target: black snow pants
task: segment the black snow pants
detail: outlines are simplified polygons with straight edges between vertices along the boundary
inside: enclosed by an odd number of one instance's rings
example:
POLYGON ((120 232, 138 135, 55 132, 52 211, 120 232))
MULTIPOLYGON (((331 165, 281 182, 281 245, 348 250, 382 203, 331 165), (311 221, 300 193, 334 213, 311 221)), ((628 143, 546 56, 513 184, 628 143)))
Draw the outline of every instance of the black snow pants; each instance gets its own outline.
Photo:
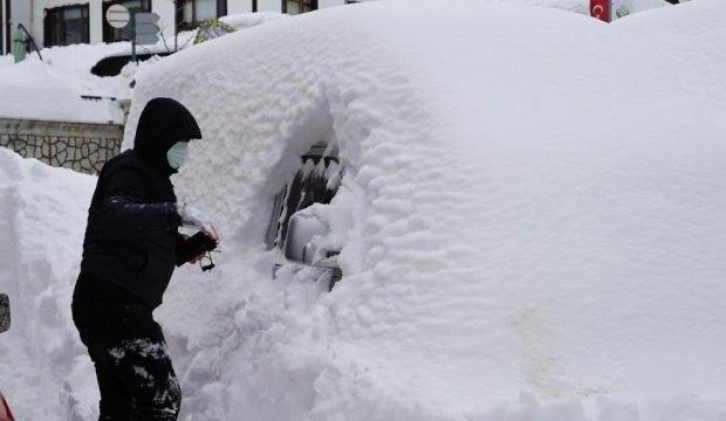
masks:
POLYGON ((76 284, 72 303, 73 320, 94 364, 101 397, 99 421, 177 421, 181 400, 181 390, 170 359, 166 343, 160 326, 153 320, 151 310, 121 288, 99 279, 81 274, 76 284))

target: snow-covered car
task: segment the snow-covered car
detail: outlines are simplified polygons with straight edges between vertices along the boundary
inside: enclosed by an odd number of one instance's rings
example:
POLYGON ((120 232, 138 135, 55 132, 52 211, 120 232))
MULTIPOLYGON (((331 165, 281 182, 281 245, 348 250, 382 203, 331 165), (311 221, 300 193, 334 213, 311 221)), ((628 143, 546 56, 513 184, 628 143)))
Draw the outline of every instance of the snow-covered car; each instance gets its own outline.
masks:
MULTIPOLYGON (((10 303, 8 295, 0 292, 0 333, 6 332, 10 327, 11 322, 10 303)), ((0 421, 14 421, 12 413, 1 391, 0 392, 0 421)))
MULTIPOLYGON (((133 57, 129 51, 125 53, 116 53, 100 59, 90 70, 91 74, 103 77, 118 76, 126 65, 132 61, 133 57)), ((157 51, 140 50, 136 55, 136 60, 142 62, 150 59, 154 57, 166 57, 174 52, 166 49, 157 49, 157 51)))
POLYGON ((312 13, 235 33, 170 57, 139 75, 124 145, 130 147, 138 114, 150 97, 167 96, 181 100, 198 118, 205 140, 191 143, 190 159, 175 181, 179 197, 205 209, 226 235, 217 267, 211 274, 180 270, 159 312, 172 340, 187 354, 181 366, 189 417, 211 419, 320 420, 604 419, 678 413, 683 419, 719 419, 726 401, 708 394, 726 389, 725 283, 726 225, 722 224, 726 198, 724 127, 720 114, 726 104, 726 86, 717 69, 726 69, 726 56, 692 53, 720 49, 726 36, 715 16, 726 14, 726 2, 707 0, 642 12, 608 25, 572 12, 496 1, 401 1, 369 3, 312 13), (337 269, 342 277, 329 295, 327 282, 337 269))

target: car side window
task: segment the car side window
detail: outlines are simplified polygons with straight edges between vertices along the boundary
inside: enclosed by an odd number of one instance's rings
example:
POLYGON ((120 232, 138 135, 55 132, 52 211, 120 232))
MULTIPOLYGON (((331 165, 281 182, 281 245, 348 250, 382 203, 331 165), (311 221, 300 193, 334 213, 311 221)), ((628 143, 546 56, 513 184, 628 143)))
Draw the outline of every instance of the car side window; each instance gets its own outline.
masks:
POLYGON ((321 144, 313 146, 310 151, 301 157, 301 166, 294 179, 290 182, 276 195, 267 232, 266 239, 268 249, 281 248, 286 237, 288 225, 290 218, 295 212, 308 207, 315 203, 328 204, 336 194, 342 175, 342 170, 335 153, 326 153, 326 145, 321 144))

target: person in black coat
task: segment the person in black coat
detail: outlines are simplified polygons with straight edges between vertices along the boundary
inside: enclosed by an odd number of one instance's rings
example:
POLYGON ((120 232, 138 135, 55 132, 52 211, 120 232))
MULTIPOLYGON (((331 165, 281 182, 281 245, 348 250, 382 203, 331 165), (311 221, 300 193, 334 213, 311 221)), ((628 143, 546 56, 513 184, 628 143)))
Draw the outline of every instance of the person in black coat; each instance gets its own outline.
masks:
POLYGON ((176 420, 181 402, 181 390, 171 362, 162 330, 152 317, 152 311, 161 304, 175 266, 178 247, 187 239, 177 231, 182 224, 197 227, 218 242, 219 236, 213 226, 191 208, 178 203, 170 178, 184 161, 189 140, 202 138, 201 132, 192 114, 181 104, 169 98, 154 98, 146 105, 139 120, 133 149, 125 151, 107 162, 101 170, 89 210, 80 273, 74 290, 72 306, 73 320, 95 366, 101 396, 99 421, 134 420, 176 420))

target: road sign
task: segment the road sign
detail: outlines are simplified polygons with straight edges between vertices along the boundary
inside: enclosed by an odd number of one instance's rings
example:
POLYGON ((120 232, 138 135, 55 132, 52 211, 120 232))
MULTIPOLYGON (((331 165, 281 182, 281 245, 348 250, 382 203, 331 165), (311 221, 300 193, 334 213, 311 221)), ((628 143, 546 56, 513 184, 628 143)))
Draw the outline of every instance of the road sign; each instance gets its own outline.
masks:
POLYGON ((110 26, 114 28, 120 29, 126 27, 130 20, 130 14, 128 9, 124 6, 119 4, 111 5, 107 10, 106 15, 106 19, 110 26))
POLYGON ((135 40, 137 44, 156 44, 159 40, 158 34, 160 29, 158 25, 159 15, 155 13, 135 13, 135 40))

